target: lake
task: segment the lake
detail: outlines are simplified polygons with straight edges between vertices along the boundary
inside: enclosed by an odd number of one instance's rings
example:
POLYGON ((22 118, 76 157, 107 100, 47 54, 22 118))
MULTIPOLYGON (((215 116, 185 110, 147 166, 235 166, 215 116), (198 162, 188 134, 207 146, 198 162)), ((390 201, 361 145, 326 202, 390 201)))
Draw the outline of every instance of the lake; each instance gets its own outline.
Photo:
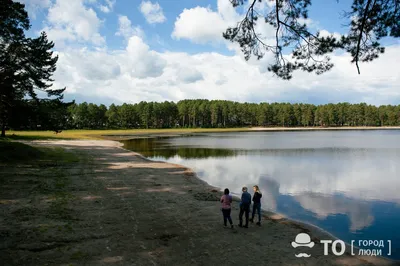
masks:
POLYGON ((258 184, 263 195, 262 204, 263 209, 283 214, 289 218, 313 224, 327 231, 346 242, 362 240, 392 240, 392 253, 391 258, 400 260, 400 130, 354 130, 348 131, 254 132, 219 133, 202 133, 176 137, 141 139, 123 141, 125 148, 138 152, 151 159, 172 162, 192 168, 200 178, 212 185, 223 189, 227 187, 235 194, 240 195, 242 186, 248 186, 252 194, 252 186, 258 184))

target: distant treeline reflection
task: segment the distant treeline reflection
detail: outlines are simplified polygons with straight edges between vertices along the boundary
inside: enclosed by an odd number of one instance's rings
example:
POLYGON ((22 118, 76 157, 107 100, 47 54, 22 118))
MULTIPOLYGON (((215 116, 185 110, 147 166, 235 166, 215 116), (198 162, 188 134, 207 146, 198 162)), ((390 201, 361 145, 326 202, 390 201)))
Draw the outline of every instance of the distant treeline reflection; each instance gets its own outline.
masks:
POLYGON ((180 147, 175 145, 173 146, 166 140, 169 138, 145 138, 120 141, 124 144, 124 148, 137 152, 149 158, 159 157, 169 159, 178 156, 184 159, 193 159, 216 158, 218 157, 223 158, 242 155, 250 155, 257 156, 261 155, 282 156, 292 156, 297 158, 298 156, 312 154, 329 154, 333 156, 348 156, 352 157, 357 156, 365 156, 370 153, 373 152, 377 154, 381 152, 386 153, 384 154, 393 153, 398 154, 398 149, 376 148, 358 148, 354 147, 350 148, 342 147, 330 147, 308 148, 304 147, 294 148, 285 148, 281 147, 277 148, 243 149, 215 148, 207 148, 196 146, 184 146, 180 147))
POLYGON ((176 156, 187 159, 196 159, 218 157, 228 157, 233 156, 236 154, 234 150, 227 149, 223 149, 192 147, 172 147, 168 146, 165 142, 161 141, 157 141, 153 139, 135 139, 137 140, 120 141, 124 144, 124 148, 137 152, 147 157, 161 157, 167 159, 172 158, 176 156))

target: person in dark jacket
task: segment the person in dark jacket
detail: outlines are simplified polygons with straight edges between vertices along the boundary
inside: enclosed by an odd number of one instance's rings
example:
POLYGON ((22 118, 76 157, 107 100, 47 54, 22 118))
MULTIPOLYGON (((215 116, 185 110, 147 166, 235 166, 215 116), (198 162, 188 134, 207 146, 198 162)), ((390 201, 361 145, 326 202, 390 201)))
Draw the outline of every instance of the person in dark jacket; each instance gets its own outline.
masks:
POLYGON ((261 200, 262 194, 260 191, 258 186, 257 185, 253 186, 254 192, 254 194, 252 200, 253 202, 252 217, 250 220, 253 224, 255 213, 257 210, 258 217, 258 221, 256 224, 260 226, 261 224, 261 200))
POLYGON ((239 222, 239 227, 243 227, 243 214, 245 214, 246 222, 244 226, 244 228, 248 228, 249 216, 251 201, 251 194, 247 192, 247 187, 243 187, 242 190, 243 193, 242 193, 240 205, 239 222))

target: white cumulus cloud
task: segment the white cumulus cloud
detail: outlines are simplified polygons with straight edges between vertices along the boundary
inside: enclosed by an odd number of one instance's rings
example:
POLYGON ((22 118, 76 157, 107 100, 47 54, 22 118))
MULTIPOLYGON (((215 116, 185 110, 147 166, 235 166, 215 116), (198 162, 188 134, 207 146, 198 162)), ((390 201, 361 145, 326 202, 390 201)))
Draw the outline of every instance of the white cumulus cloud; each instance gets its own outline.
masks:
POLYGON ((206 53, 190 54, 182 52, 158 52, 151 50, 147 44, 138 36, 130 36, 124 50, 114 50, 108 49, 96 51, 87 49, 83 52, 71 48, 60 53, 60 60, 58 64, 55 87, 67 87, 70 92, 79 92, 90 99, 93 95, 111 98, 118 102, 160 101, 169 100, 176 101, 189 98, 220 99, 239 101, 258 102, 262 101, 273 102, 301 102, 316 103, 341 102, 346 101, 356 103, 365 101, 370 104, 397 104, 400 100, 400 92, 397 87, 400 82, 400 73, 394 68, 386 67, 396 64, 400 46, 388 47, 385 54, 370 64, 361 64, 361 75, 358 75, 355 66, 349 63, 351 58, 347 55, 334 55, 332 59, 335 66, 331 71, 319 76, 312 73, 296 72, 292 80, 288 81, 281 80, 270 73, 261 71, 260 66, 246 61, 240 55, 230 56, 214 53, 206 53))
POLYGON ((201 7, 197 7, 190 9, 184 9, 175 22, 174 30, 171 36, 177 39, 187 39, 192 41, 196 43, 219 42, 222 40, 222 32, 226 29, 228 25, 218 13, 214 12, 209 8, 201 7))
POLYGON ((153 77, 157 77, 161 75, 166 64, 165 60, 160 57, 156 52, 149 50, 149 46, 143 42, 143 40, 139 36, 134 36, 129 39, 128 45, 126 49, 127 53, 122 56, 128 59, 127 65, 129 73, 132 77, 140 78, 153 77))
POLYGON ((113 11, 114 6, 116 2, 116 0, 105 0, 105 4, 101 4, 99 7, 102 12, 107 13, 111 13, 109 12, 113 11))
POLYGON ((153 24, 158 23, 162 23, 166 21, 166 17, 164 16, 162 8, 157 1, 154 5, 151 1, 142 1, 140 6, 140 10, 146 19, 148 23, 153 24))
POLYGON ((56 45, 61 44, 65 41, 88 42, 99 46, 105 43, 104 37, 100 35, 99 30, 101 22, 96 13, 93 9, 84 5, 83 0, 56 0, 54 4, 52 4, 48 11, 47 24, 44 29, 48 34, 51 40, 55 41, 56 45))
MULTIPOLYGON (((172 37, 178 40, 181 39, 186 39, 198 44, 215 43, 213 44, 224 42, 223 33, 229 27, 237 26, 237 22, 242 21, 244 14, 239 14, 229 1, 225 0, 217 0, 217 10, 215 11, 208 7, 203 7, 199 6, 189 9, 184 9, 175 21, 172 37)), ((258 23, 256 27, 257 31, 264 30, 269 27, 266 23, 258 23)), ((257 2, 255 9, 258 11, 265 9, 264 4, 257 2)), ((236 45, 229 45, 231 49, 235 49, 231 47, 236 45)), ((270 30, 266 32, 270 35, 270 30)))
POLYGON ((42 12, 43 9, 50 7, 51 4, 51 0, 18 0, 15 2, 21 2, 19 3, 25 4, 25 8, 27 11, 30 18, 35 19, 38 12, 42 12))
MULTIPOLYGON (((348 54, 331 56, 335 66, 331 71, 319 76, 312 73, 295 72, 292 81, 282 81, 266 70, 271 58, 267 55, 261 60, 257 60, 253 57, 248 61, 243 60, 243 54, 238 47, 223 40, 222 33, 227 27, 235 24, 241 18, 228 1, 218 0, 216 12, 206 7, 196 7, 183 10, 175 22, 172 35, 177 39, 183 38, 198 43, 224 43, 234 54, 229 56, 214 52, 172 52, 173 43, 167 43, 162 49, 171 49, 162 52, 153 50, 150 45, 157 42, 149 38, 148 43, 140 26, 133 25, 127 16, 118 16, 118 28, 114 35, 123 37, 122 43, 124 48, 114 49, 105 45, 105 38, 100 33, 101 26, 109 20, 101 21, 93 8, 104 2, 92 0, 53 0, 48 10, 44 28, 56 45, 55 49, 59 55, 54 84, 54 88, 67 87, 66 98, 78 94, 80 99, 101 103, 102 99, 107 99, 107 103, 116 102, 162 101, 167 100, 176 101, 189 98, 219 99, 254 102, 292 102, 323 103, 344 101, 353 102, 366 102, 370 104, 398 104, 400 100, 400 92, 398 88, 400 81, 400 72, 392 66, 397 64, 400 44, 387 47, 386 52, 373 62, 360 64, 361 75, 359 75, 348 54)), ((268 39, 270 32, 265 23, 259 23, 262 31, 268 39)), ((153 35, 156 40, 161 40, 159 36, 153 35)))
POLYGON ((137 26, 133 27, 131 22, 127 16, 122 16, 120 15, 118 19, 119 24, 119 28, 115 35, 119 36, 123 36, 124 38, 128 39, 133 36, 138 36, 142 38, 144 37, 144 33, 140 26, 137 26))

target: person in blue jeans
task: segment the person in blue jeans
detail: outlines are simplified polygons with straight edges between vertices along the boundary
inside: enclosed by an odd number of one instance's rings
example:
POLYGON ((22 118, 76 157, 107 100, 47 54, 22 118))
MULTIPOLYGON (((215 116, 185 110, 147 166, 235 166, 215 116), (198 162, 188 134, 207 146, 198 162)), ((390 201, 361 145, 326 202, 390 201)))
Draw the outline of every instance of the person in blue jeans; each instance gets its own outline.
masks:
POLYGON ((241 227, 248 228, 249 216, 251 201, 251 194, 247 192, 247 187, 243 187, 242 190, 243 193, 242 193, 240 205, 239 221, 239 225, 237 226, 241 227), (245 214, 246 222, 244 226, 243 225, 243 214, 245 214))
POLYGON ((221 210, 223 214, 224 225, 226 228, 227 224, 227 220, 228 220, 230 224, 232 229, 233 229, 233 223, 231 217, 231 205, 233 200, 231 195, 229 194, 230 192, 228 188, 227 187, 224 191, 224 195, 220 197, 221 206, 221 210))
POLYGON ((253 224, 255 213, 257 210, 258 217, 258 221, 256 224, 260 226, 261 224, 261 200, 262 194, 260 191, 258 186, 257 185, 253 186, 254 192, 254 194, 252 200, 253 202, 252 217, 250 220, 253 224))

